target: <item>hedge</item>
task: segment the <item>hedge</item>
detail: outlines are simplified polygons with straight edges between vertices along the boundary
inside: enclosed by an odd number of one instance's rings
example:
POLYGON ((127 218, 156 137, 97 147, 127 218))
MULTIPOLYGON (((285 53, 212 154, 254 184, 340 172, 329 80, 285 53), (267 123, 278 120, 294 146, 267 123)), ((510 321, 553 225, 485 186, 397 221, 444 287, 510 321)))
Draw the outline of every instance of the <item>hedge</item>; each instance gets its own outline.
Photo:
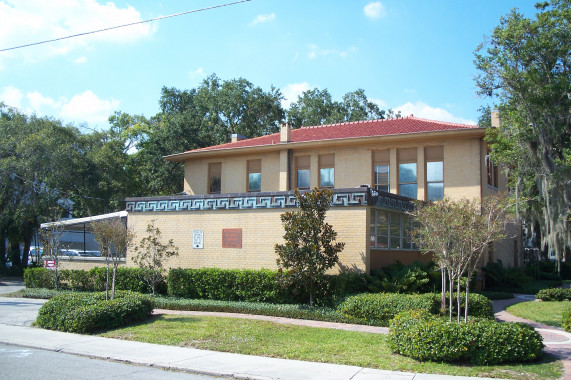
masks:
POLYGON ((510 362, 524 362, 537 360, 543 355, 543 346, 541 335, 528 325, 520 323, 502 323, 484 319, 475 319, 465 323, 448 322, 442 318, 436 317, 423 310, 413 310, 398 314, 390 323, 390 332, 388 338, 390 348, 396 353, 422 361, 449 362, 467 362, 477 365, 489 365, 510 362))
POLYGON ((36 322, 37 326, 48 329, 78 333, 87 333, 103 329, 115 328, 145 319, 150 315, 153 309, 153 302, 150 297, 135 293, 117 291, 114 299, 105 301, 105 293, 69 293, 57 295, 47 302, 40 308, 36 322))
MULTIPOLYGON (((198 269, 187 269, 177 268, 169 270, 168 279, 168 296, 195 299, 204 299, 228 301, 262 302, 273 303, 307 303, 309 296, 303 291, 297 290, 294 286, 284 287, 280 285, 279 276, 286 276, 276 271, 264 269, 259 270, 206 268, 198 269)), ((316 294, 316 303, 323 305, 333 303, 348 294, 355 293, 366 289, 367 283, 367 275, 356 273, 345 273, 345 274, 325 276, 325 280, 323 285, 316 294)))
MULTIPOLYGON (((95 267, 88 271, 82 270, 71 270, 63 269, 58 272, 58 289, 67 289, 75 291, 101 291, 105 290, 106 275, 106 267, 95 267)), ((115 288, 118 290, 126 290, 143 293, 150 293, 150 288, 143 280, 143 270, 139 268, 132 268, 118 267, 116 273, 116 279, 115 288)), ((46 268, 29 268, 24 271, 24 283, 27 288, 40 288, 55 289, 54 272, 46 268)), ((164 282, 157 287, 160 294, 166 294, 166 282, 164 282)), ((111 280, 112 272, 110 267, 109 277, 110 276, 109 288, 111 288, 111 280)))
MULTIPOLYGON (((431 314, 436 315, 440 313, 441 299, 441 293, 430 293, 415 295, 404 294, 384 293, 369 294, 365 293, 349 297, 339 305, 338 310, 347 317, 359 323, 368 323, 383 326, 388 326, 390 321, 394 316, 403 311, 415 309, 421 309, 426 311, 431 314)), ((469 316, 474 317, 493 318, 493 310, 491 301, 482 295, 474 294, 469 294, 469 316)), ((465 294, 461 293, 462 305, 462 311, 464 306, 465 294)))
POLYGON ((571 301, 571 288, 551 288, 549 289, 542 289, 536 294, 536 298, 545 301, 571 301))

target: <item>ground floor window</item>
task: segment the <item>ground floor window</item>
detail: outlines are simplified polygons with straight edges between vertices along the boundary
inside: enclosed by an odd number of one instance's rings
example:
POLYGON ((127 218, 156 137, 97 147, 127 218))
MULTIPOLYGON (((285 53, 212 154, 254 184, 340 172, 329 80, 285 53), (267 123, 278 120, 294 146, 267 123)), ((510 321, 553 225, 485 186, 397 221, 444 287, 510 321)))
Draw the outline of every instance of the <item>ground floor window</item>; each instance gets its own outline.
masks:
POLYGON ((411 236, 413 225, 410 216, 403 213, 395 212, 379 209, 371 209, 370 224, 370 248, 400 250, 412 250, 417 248, 412 241, 411 236))

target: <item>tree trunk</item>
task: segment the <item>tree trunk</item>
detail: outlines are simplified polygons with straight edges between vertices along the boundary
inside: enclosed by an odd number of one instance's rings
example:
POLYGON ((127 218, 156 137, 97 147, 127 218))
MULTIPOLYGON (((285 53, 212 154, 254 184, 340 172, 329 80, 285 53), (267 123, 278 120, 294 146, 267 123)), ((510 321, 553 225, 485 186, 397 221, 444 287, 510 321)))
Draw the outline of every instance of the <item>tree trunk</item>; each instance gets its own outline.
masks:
POLYGON ((109 274, 109 252, 107 252, 106 263, 106 274, 105 293, 105 299, 107 302, 108 298, 108 292, 109 274))
POLYGON ((24 241, 24 248, 22 256, 22 267, 25 268, 27 267, 30 248, 31 244, 32 234, 32 229, 30 228, 30 224, 31 223, 27 222, 23 224, 23 233, 22 233, 24 241))
POLYGON ((468 322, 468 316, 469 298, 469 285, 470 281, 469 280, 471 276, 469 274, 466 287, 465 304, 465 322, 468 322))
POLYGON ((115 299, 114 298, 115 292, 115 285, 116 271, 116 267, 114 264, 112 274, 112 287, 111 300, 115 299))
POLYGON ((454 283, 454 279, 450 273, 449 276, 449 316, 450 322, 452 322, 453 308, 453 297, 454 283))
POLYGON ((457 323, 461 322, 460 321, 461 313, 461 294, 460 296, 461 288, 461 275, 458 276, 457 293, 457 323))
POLYGON ((441 269, 441 313, 444 314, 446 310, 446 294, 445 296, 446 291, 446 287, 447 283, 446 278, 446 271, 443 269, 441 269))

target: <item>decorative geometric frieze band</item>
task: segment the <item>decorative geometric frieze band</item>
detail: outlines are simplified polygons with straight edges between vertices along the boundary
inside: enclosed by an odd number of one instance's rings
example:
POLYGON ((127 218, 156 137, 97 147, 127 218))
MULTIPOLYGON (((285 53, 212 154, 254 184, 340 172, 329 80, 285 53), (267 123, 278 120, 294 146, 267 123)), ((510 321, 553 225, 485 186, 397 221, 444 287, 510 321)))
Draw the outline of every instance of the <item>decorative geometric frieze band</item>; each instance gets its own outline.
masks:
MULTIPOLYGON (((154 199, 128 200, 126 203, 126 212, 155 212, 188 211, 223 210, 244 209, 257 209, 290 208, 297 207, 297 201, 294 194, 279 194, 276 195, 220 197, 210 198, 193 198, 192 196, 182 199, 162 199, 158 198, 154 199)), ((330 206, 337 207, 358 206, 367 205, 367 192, 335 192, 330 206)))

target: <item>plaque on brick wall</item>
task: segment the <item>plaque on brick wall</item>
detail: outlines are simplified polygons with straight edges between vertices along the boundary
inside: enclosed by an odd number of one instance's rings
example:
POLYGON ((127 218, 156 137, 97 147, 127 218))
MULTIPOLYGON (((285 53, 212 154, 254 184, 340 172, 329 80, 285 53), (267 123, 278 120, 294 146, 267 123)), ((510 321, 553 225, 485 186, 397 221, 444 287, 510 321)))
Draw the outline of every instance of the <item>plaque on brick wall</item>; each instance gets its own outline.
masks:
POLYGON ((242 248, 242 228, 232 228, 230 229, 222 229, 222 248, 242 248))
POLYGON ((203 249, 203 240, 204 234, 203 230, 193 230, 192 239, 193 237, 192 246, 195 249, 203 249))

